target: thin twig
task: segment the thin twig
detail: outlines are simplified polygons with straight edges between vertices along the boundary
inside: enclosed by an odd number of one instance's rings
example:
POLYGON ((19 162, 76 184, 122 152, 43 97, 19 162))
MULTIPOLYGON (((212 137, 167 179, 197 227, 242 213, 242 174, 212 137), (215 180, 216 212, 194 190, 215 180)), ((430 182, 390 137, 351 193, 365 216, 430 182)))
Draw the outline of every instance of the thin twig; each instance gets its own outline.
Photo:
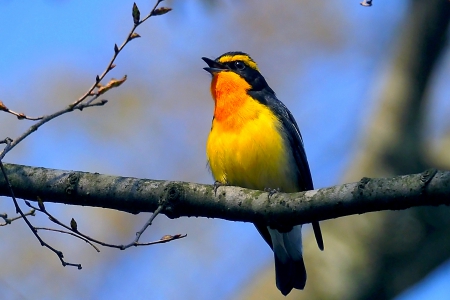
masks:
MULTIPOLYGON (((97 98, 101 96, 98 94, 96 95, 86 102, 85 105, 89 105, 97 99, 99 99, 97 98)), ((81 106, 83 104, 79 104, 78 106, 77 104, 77 108, 81 106)), ((82 110, 81 108, 80 110, 82 110)))
MULTIPOLYGON (((30 202, 26 201, 26 205, 34 209, 43 213, 48 216, 49 220, 58 225, 72 232, 73 232, 89 241, 100 245, 105 247, 116 248, 122 250, 124 250, 132 246, 144 246, 162 243, 164 243, 186 237, 186 234, 166 235, 159 240, 147 243, 139 243, 136 241, 140 238, 136 238, 132 242, 126 245, 109 244, 93 238, 79 231, 78 229, 74 230, 74 228, 63 223, 56 218, 50 213, 46 209, 42 203, 39 207, 33 206, 30 202)), ((158 213, 154 212, 150 218, 146 223, 142 229, 137 234, 142 233, 151 223, 157 215, 161 212, 162 208, 158 207, 158 213)))
MULTIPOLYGON (((96 100, 102 93, 94 93, 93 90, 99 86, 99 84, 109 72, 111 70, 115 67, 114 63, 118 55, 122 50, 130 41, 140 36, 134 32, 139 25, 140 25, 153 15, 157 12, 157 6, 164 0, 157 0, 153 8, 147 16, 139 22, 135 22, 130 32, 120 47, 115 44, 114 50, 114 54, 106 68, 100 76, 97 75, 95 81, 89 89, 77 100, 65 108, 50 115, 44 116, 39 119, 40 121, 33 125, 21 135, 8 144, 7 145, 0 154, 0 160, 2 160, 6 154, 24 139, 43 125, 57 117, 77 109, 82 110, 83 108, 103 105, 107 102, 102 101, 95 104, 91 104, 93 100, 96 100), (89 101, 86 105, 79 105, 88 97, 93 95, 94 99, 89 101)), ((168 11, 169 9, 164 9, 168 11)))
MULTIPOLYGON (((1 224, 0 225, 1 226, 5 226, 10 224, 14 221, 22 218, 22 216, 18 216, 13 218, 8 218, 7 214, 6 213, 4 214, 0 214, 0 218, 1 218, 6 222, 1 224)), ((26 216, 35 216, 35 209, 32 209, 28 212, 23 214, 26 216)))
POLYGON ((100 252, 100 250, 92 243, 87 239, 80 236, 75 233, 69 231, 65 231, 57 229, 41 227, 33 227, 37 230, 41 230, 52 231, 57 232, 74 236, 84 241, 90 245, 98 252, 100 252))
POLYGON ((74 107, 84 101, 88 97, 94 95, 92 92, 104 78, 114 67, 114 63, 118 55, 122 50, 133 38, 133 34, 138 26, 140 25, 153 15, 158 6, 163 0, 157 0, 153 8, 150 12, 145 18, 138 22, 134 23, 133 27, 119 48, 116 43, 114 49, 114 53, 109 63, 101 75, 96 77, 96 82, 89 88, 87 92, 83 95, 76 101, 69 106, 74 107))
POLYGON ((44 117, 30 117, 22 113, 18 113, 14 111, 13 111, 6 107, 2 101, 0 101, 0 111, 3 111, 11 114, 14 115, 20 120, 24 119, 36 121, 41 119, 44 117))
POLYGON ((13 140, 11 138, 7 137, 6 138, 0 141, 0 144, 7 144, 7 146, 13 142, 13 140))
POLYGON ((177 234, 175 235, 167 235, 163 236, 160 240, 155 241, 146 243, 136 243, 131 246, 145 246, 157 244, 160 244, 183 238, 187 236, 187 234, 177 234))
POLYGON ((153 221, 156 217, 162 210, 164 208, 163 205, 160 205, 152 214, 148 221, 146 223, 141 230, 136 233, 136 237, 134 241, 134 243, 138 243, 139 240, 144 231, 151 225, 153 221))
MULTIPOLYGON (((72 107, 68 107, 64 109, 54 113, 50 115, 44 116, 44 118, 30 127, 21 135, 8 144, 7 142, 7 145, 0 154, 0 160, 2 160, 7 153, 28 136, 34 132, 40 127, 44 124, 54 119, 55 118, 72 111, 76 109, 72 107)), ((81 106, 76 108, 82 110, 83 108, 103 105, 107 102, 103 101, 94 105, 93 104, 81 106)))
POLYGON ((91 99, 89 102, 82 104, 77 105, 76 108, 77 109, 79 109, 81 111, 85 108, 97 106, 102 106, 104 105, 109 101, 104 99, 97 102, 92 103, 93 101, 94 100, 98 98, 97 96, 95 99, 91 99))
POLYGON ((27 119, 25 120, 37 121, 43 119, 43 116, 37 117, 31 117, 26 115, 22 113, 18 113, 9 109, 5 109, 7 110, 1 110, 14 115, 20 120, 27 119))
MULTIPOLYGON (((15 115, 20 119, 26 119, 38 121, 15 139, 6 138, 0 142, 0 144, 6 144, 5 148, 0 152, 0 167, 7 184, 17 212, 31 230, 42 246, 46 247, 56 254, 60 260, 63 266, 75 266, 81 270, 81 264, 75 264, 64 261, 62 252, 54 248, 45 242, 39 235, 36 228, 29 221, 19 206, 14 194, 12 187, 6 174, 2 161, 5 155, 23 140, 40 127, 46 123, 64 114, 77 109, 81 110, 88 107, 101 106, 107 103, 107 99, 97 102, 93 102, 110 89, 118 86, 126 80, 126 76, 119 80, 113 79, 103 87, 100 83, 109 72, 115 67, 114 62, 121 51, 130 41, 140 36, 134 32, 137 27, 153 15, 160 15, 172 10, 168 8, 163 8, 157 9, 158 5, 164 0, 157 0, 155 5, 148 15, 142 20, 139 20, 140 14, 136 4, 134 4, 132 12, 134 24, 132 29, 120 47, 114 44, 114 53, 112 58, 104 71, 100 76, 96 76, 94 84, 76 101, 61 110, 45 116, 37 118, 28 117, 21 113, 17 113, 10 110, 0 101, 0 111, 4 111, 15 115), (94 97, 85 103, 80 103, 91 96, 94 97), (99 89, 95 92, 93 92, 95 88, 99 89)), ((53 231, 61 232, 73 235, 87 242, 93 246, 90 242, 94 242, 106 246, 122 249, 124 245, 113 245, 101 242, 91 238, 79 232, 76 227, 76 223, 73 219, 75 226, 71 228, 59 221, 46 211, 42 201, 39 201, 39 208, 34 208, 28 201, 24 201, 27 205, 46 214, 55 223, 71 231, 67 232, 54 229, 53 231)), ((173 236, 168 236, 164 237, 158 241, 145 244, 148 245, 158 243, 162 243, 183 237, 182 235, 177 235, 173 236)), ((138 239, 142 233, 151 223, 158 213, 155 212, 146 225, 140 232, 138 239)), ((10 222, 6 215, 3 216, 6 223, 10 222)), ((136 241, 132 244, 136 246, 140 245, 136 241)), ((46 231, 51 229, 42 229, 46 231)))
POLYGON ((13 190, 3 165, 3 163, 0 159, 0 166, 1 170, 6 182, 7 186, 8 186, 16 209, 16 213, 19 213, 28 226, 39 241, 41 245, 49 249, 57 255, 61 262, 63 266, 74 266, 80 269, 82 268, 81 264, 68 263, 62 258, 64 257, 62 252, 54 248, 48 244, 38 235, 36 230, 25 215, 19 206, 13 190))

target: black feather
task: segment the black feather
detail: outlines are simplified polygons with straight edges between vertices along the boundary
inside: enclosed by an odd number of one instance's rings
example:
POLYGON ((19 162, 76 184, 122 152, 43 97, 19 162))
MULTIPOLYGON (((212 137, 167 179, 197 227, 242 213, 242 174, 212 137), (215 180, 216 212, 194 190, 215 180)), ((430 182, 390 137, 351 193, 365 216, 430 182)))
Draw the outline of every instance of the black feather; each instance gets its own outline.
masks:
POLYGON ((276 283, 277 287, 284 296, 290 293, 293 288, 299 289, 303 289, 305 287, 307 276, 305 267, 303 259, 294 262, 290 261, 286 263, 281 262, 275 255, 275 261, 276 283))
MULTIPOLYGON (((297 168, 298 183, 302 191, 310 190, 314 189, 311 173, 304 148, 303 141, 299 128, 293 116, 286 106, 278 99, 272 89, 267 84, 261 73, 259 83, 264 82, 266 86, 259 90, 252 90, 248 91, 248 94, 261 103, 268 106, 271 110, 281 122, 287 138, 290 144, 290 148, 292 149, 297 168)), ((319 223, 314 221, 312 224, 317 244, 320 250, 324 250, 324 245, 319 223)), ((263 236, 264 236, 259 229, 258 229, 263 236)))

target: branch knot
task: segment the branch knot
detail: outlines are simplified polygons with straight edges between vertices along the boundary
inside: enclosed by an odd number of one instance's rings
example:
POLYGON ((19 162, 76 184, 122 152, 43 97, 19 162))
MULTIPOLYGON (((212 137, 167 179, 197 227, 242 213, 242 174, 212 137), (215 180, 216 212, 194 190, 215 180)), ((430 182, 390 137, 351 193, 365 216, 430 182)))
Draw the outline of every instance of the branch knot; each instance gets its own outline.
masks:
POLYGON ((75 172, 72 172, 68 177, 68 181, 69 185, 66 187, 65 191, 67 195, 72 195, 76 188, 77 188, 80 178, 79 174, 75 172))
POLYGON ((432 168, 425 171, 421 174, 420 180, 423 184, 421 187, 421 194, 425 193, 427 187, 438 171, 437 169, 432 168))
POLYGON ((164 206, 164 212, 168 217, 172 219, 180 217, 180 215, 175 212, 175 206, 180 202, 182 202, 186 195, 186 192, 181 184, 175 183, 170 183, 165 187, 163 196, 159 199, 159 205, 164 206))

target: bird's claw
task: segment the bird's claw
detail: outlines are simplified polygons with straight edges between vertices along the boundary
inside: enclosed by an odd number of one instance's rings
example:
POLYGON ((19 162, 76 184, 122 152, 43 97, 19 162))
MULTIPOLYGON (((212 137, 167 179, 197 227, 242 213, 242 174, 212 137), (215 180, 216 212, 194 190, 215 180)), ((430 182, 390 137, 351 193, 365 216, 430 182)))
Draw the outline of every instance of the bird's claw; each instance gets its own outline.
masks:
POLYGON ((273 189, 271 188, 265 188, 264 191, 267 192, 268 192, 268 199, 269 199, 275 194, 279 192, 280 192, 280 188, 273 189))
POLYGON ((214 183, 213 188, 215 197, 216 195, 217 197, 217 189, 221 186, 226 186, 227 184, 221 182, 216 180, 214 183))

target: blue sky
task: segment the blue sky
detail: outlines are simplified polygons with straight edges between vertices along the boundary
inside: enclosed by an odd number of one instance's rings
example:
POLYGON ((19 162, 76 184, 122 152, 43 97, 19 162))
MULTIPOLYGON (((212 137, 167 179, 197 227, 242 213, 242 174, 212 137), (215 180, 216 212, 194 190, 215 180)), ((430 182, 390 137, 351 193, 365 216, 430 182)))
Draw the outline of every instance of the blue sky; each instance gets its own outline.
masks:
MULTIPOLYGON (((334 1, 318 8, 333 24, 322 24, 301 11, 297 14, 307 20, 292 30, 287 24, 283 32, 270 32, 279 25, 246 23, 242 10, 264 20, 264 10, 251 11, 252 5, 233 1, 222 1, 215 7, 208 7, 194 0, 166 2, 176 9, 168 15, 150 19, 137 30, 143 37, 132 42, 119 57, 111 76, 119 78, 127 73, 129 79, 122 88, 107 95, 108 105, 103 108, 74 113, 46 125, 6 157, 7 162, 63 169, 71 169, 127 176, 212 183, 205 161, 204 146, 211 118, 212 102, 208 93, 209 77, 203 70, 202 56, 215 57, 226 51, 241 50, 253 53, 269 83, 295 115, 303 134, 316 187, 338 184, 357 147, 358 137, 374 106, 373 99, 377 85, 373 81, 386 65, 395 36, 395 29, 405 11, 405 1, 385 2, 377 1, 372 9, 362 8, 357 1, 334 1), (254 31, 254 35, 243 35, 236 24, 254 31), (291 40, 292 35, 305 41, 291 40), (334 27, 346 29, 338 32, 334 27)), ((1 41, 0 98, 9 108, 33 115, 41 115, 65 106, 79 97, 103 70, 112 55, 114 43, 121 43, 132 25, 131 10, 133 1, 66 1, 3 1, 0 5, 0 36, 1 41)), ((182 249, 176 242, 149 248, 130 249, 128 253, 103 250, 106 266, 99 266, 99 257, 76 257, 86 266, 82 273, 66 268, 58 274, 57 283, 77 280, 77 291, 69 286, 54 287, 58 291, 66 289, 68 299, 83 297, 101 299, 143 298, 230 299, 258 272, 271 263, 272 255, 251 224, 232 223, 219 220, 194 219, 170 220, 160 218, 145 238, 156 239, 163 235, 191 230, 182 249), (242 266, 237 273, 235 265, 242 266)), ((448 287, 450 264, 446 263, 398 298, 402 300, 421 299, 447 299, 450 295, 448 287)), ((19 293, 26 299, 32 298, 40 282, 32 283, 36 274, 24 272, 3 279, 0 283, 15 299, 19 293)), ((94 226, 99 234, 103 231, 101 217, 92 217, 86 210, 54 206, 54 210, 65 216, 77 213, 77 219, 94 226)), ((435 106, 431 113, 442 114, 448 107, 446 83, 442 75, 436 79, 435 106)), ((3 114, 0 121, 7 136, 15 137, 30 124, 3 114)), ((128 233, 136 229, 147 216, 139 216, 123 227, 135 225, 128 233)), ((137 3, 143 16, 153 6, 152 2, 137 3)), ((38 247, 31 236, 24 233, 31 247, 38 247)), ((444 125, 430 124, 438 132, 446 129, 444 125)), ((0 212, 12 208, 0 202, 0 212)), ((50 299, 52 294, 41 291, 39 295, 50 299)), ((45 267, 46 263, 30 269, 34 272, 45 267)), ((75 245, 79 242, 67 241, 62 245, 75 245)), ((287 20, 298 16, 286 13, 287 20)), ((48 261, 57 260, 48 253, 48 261)), ((107 233, 108 238, 114 238, 114 233, 107 233)))

